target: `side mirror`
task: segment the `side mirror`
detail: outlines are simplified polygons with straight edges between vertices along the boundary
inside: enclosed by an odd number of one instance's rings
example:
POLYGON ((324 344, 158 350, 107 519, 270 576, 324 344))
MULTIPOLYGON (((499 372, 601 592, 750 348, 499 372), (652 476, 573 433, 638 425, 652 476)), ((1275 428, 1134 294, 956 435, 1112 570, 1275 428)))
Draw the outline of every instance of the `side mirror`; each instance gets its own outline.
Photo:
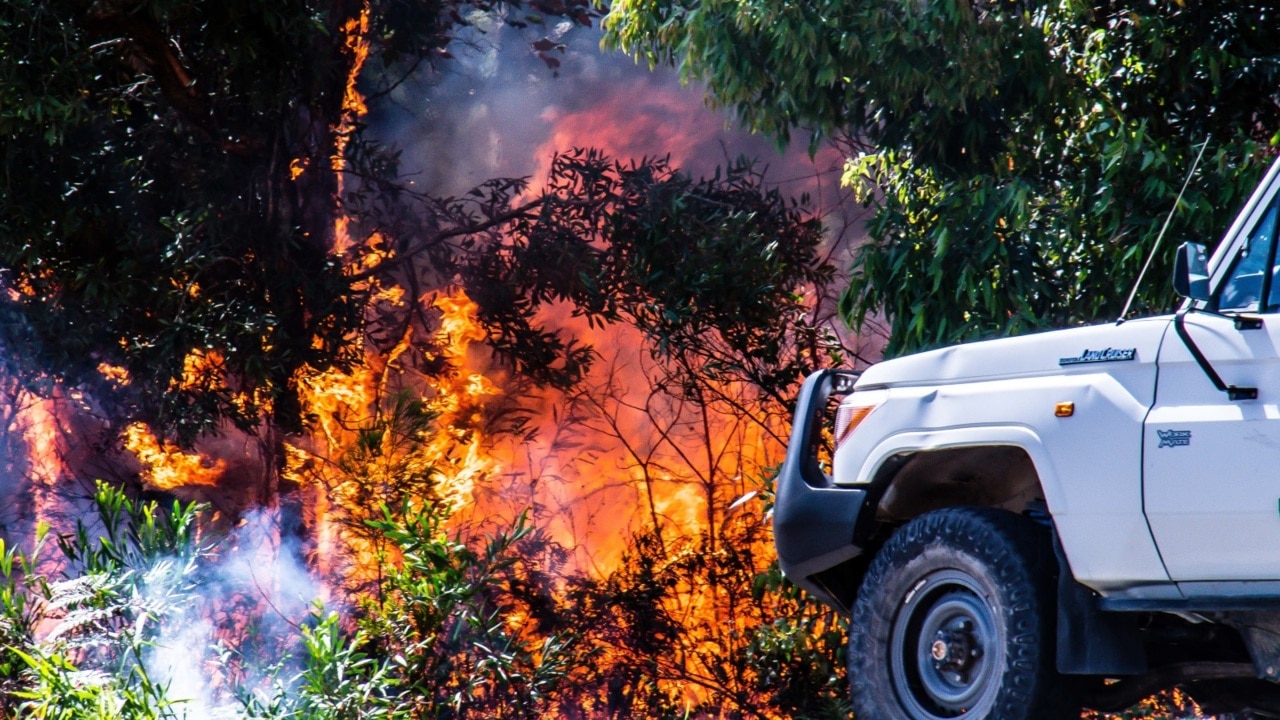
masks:
POLYGON ((1197 300, 1210 300, 1206 247, 1201 243, 1185 242, 1177 249, 1173 281, 1174 290, 1181 296, 1197 300))

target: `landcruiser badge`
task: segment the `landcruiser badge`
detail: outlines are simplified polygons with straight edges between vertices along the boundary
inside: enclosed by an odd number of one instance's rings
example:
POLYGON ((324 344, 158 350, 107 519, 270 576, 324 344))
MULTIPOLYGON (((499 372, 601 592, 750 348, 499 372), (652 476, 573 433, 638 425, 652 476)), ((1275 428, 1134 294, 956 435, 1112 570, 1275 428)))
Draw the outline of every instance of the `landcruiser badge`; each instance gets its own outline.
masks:
POLYGON ((1089 363, 1129 361, 1134 360, 1136 356, 1136 348, 1107 348, 1100 350, 1090 350, 1086 348, 1078 356, 1059 359, 1059 365, 1064 366, 1089 363))
POLYGON ((1189 446, 1191 439, 1191 430, 1155 430, 1159 438, 1159 443, 1157 449, 1161 448, 1170 447, 1189 446))

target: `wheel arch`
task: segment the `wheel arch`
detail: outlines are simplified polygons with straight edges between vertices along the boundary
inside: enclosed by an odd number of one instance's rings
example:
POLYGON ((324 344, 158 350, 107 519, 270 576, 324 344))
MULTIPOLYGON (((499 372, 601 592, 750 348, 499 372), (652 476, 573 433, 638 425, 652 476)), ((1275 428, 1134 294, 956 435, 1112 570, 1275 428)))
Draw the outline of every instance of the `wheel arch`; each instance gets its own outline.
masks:
POLYGON ((879 443, 863 465, 857 484, 869 492, 856 524, 858 531, 854 543, 863 550, 858 556, 813 576, 846 611, 851 607, 869 563, 894 530, 918 516, 947 507, 992 507, 1022 513, 1030 509, 1060 508, 1064 502, 1048 453, 1038 435, 1032 429, 1018 425, 994 425, 896 433, 879 443), (1033 505, 1042 499, 1047 507, 1033 505))
POLYGON ((875 512, 868 521, 877 524, 899 525, 929 511, 956 506, 993 507, 1022 513, 1042 501, 1043 510, 1060 510, 1066 501, 1049 455, 1038 434, 1032 428, 1016 425, 999 425, 900 433, 882 440, 865 464, 859 480, 870 488, 871 497, 864 512, 875 512))

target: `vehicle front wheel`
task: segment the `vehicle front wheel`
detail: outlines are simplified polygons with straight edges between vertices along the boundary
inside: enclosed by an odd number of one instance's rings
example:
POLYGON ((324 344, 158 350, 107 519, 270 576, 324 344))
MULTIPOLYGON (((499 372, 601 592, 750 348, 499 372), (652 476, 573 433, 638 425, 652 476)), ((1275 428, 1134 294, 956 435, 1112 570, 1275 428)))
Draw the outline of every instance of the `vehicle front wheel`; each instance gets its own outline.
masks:
POLYGON ((857 720, 933 720, 956 717, 1019 720, 1080 717, 1080 705, 1067 702, 1055 669, 1054 563, 1047 528, 1012 513, 984 508, 951 508, 928 513, 903 526, 887 541, 869 567, 854 606, 849 643, 849 663, 853 706, 857 720))

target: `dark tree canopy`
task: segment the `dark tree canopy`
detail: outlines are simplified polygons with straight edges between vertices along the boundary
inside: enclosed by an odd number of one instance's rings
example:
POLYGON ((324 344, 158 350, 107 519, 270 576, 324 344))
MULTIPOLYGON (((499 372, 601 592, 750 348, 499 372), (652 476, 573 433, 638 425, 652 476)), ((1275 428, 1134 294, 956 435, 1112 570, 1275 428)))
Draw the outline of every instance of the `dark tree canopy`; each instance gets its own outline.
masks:
MULTIPOLYGON (((785 140, 799 128, 815 139, 843 135, 854 154, 844 179, 879 207, 842 308, 856 326, 873 311, 886 314, 892 325, 891 353, 982 336, 1115 317, 1201 143, 1208 142, 1206 161, 1194 178, 1170 232, 1174 238, 1214 241, 1257 178, 1280 127, 1280 66, 1274 49, 1280 37, 1280 21, 1270 3, 1206 0, 1198 2, 1082 1, 1051 3, 948 0, 941 2, 730 2, 726 0, 636 0, 618 4, 606 25, 610 42, 654 63, 678 63, 687 76, 704 81, 716 102, 734 108, 747 125, 785 140)), ((1138 299, 1144 312, 1168 306, 1167 282, 1149 281, 1138 299)), ((1160 254, 1154 277, 1167 270, 1169 251, 1160 254)))
POLYGON ((726 372, 773 373, 770 382, 791 382, 801 368, 793 353, 779 371, 771 357, 788 352, 773 313, 796 307, 795 287, 826 275, 816 254, 818 228, 744 166, 707 180, 694 180, 659 161, 623 165, 585 151, 560 158, 544 194, 524 197, 525 181, 494 179, 461 198, 435 198, 410 192, 397 174, 395 149, 378 146, 344 103, 349 80, 360 66, 359 87, 372 103, 407 75, 449 61, 448 43, 480 14, 501 14, 505 23, 533 28, 548 13, 589 25, 597 15, 586 2, 462 3, 445 0, 288 0, 281 2, 158 0, 53 3, 17 0, 0 6, 0 132, 5 172, 0 197, 0 345, 7 370, 42 390, 56 386, 86 389, 111 419, 146 421, 166 435, 187 441, 228 421, 247 429, 264 421, 289 432, 304 422, 297 391, 300 377, 362 361, 364 349, 415 337, 419 369, 430 374, 434 315, 422 300, 430 289, 460 283, 476 298, 495 350, 526 376, 564 387, 583 375, 592 350, 541 326, 534 317, 544 303, 566 301, 595 322, 631 321, 681 353, 697 338, 719 338, 715 356, 726 372), (394 285, 410 300, 399 308, 370 301, 376 290, 394 285), (335 253, 335 223, 341 215, 350 220, 345 255, 335 253))
MULTIPOLYGON (((815 331, 800 320, 806 308, 796 289, 829 280, 833 272, 821 259, 822 227, 775 190, 766 190, 760 174, 746 161, 712 177, 696 180, 670 167, 664 159, 622 164, 591 150, 579 150, 557 157, 551 171, 547 202, 533 215, 516 220, 506 232, 507 242, 490 244, 468 262, 462 273, 469 295, 479 303, 481 319, 502 330, 494 339, 496 348, 513 355, 538 343, 532 338, 534 313, 546 302, 565 301, 593 323, 624 321, 645 334, 656 357, 672 361, 689 374, 749 381, 767 392, 781 393, 823 360, 805 352, 804 336, 815 331)), ((524 362, 525 371, 536 372, 536 363, 524 362)))
MULTIPOLYGON (((361 322, 362 299, 330 250, 339 201, 332 158, 339 153, 344 94, 356 57, 346 29, 359 26, 361 2, 298 0, 268 3, 125 0, 107 3, 16 0, 0 9, 0 130, 4 148, 5 186, 0 195, 0 261, 4 269, 3 336, 5 360, 27 377, 91 386, 115 414, 140 417, 187 439, 223 417, 248 427, 265 411, 289 428, 299 421, 294 382, 299 373, 323 370, 355 360, 353 337, 361 322), (129 384, 103 383, 99 367, 128 370, 129 384), (205 372, 185 372, 194 356, 205 372)), ((371 4, 372 29, 364 36, 378 60, 388 65, 432 59, 462 20, 457 2, 393 0, 371 4)))
MULTIPOLYGON (((359 14, 360 3, 277 2, 47 2, 16 0, 0 8, 0 132, 6 176, 0 198, 0 261, 3 265, 3 337, 5 361, 24 376, 90 387, 120 414, 144 418, 186 438, 224 417, 248 426, 268 408, 288 424, 297 411, 291 381, 304 368, 322 369, 351 361, 349 337, 359 320, 360 300, 328 252, 337 205, 335 173, 329 172, 352 54, 340 30, 359 14), (100 366, 126 369, 129 383, 102 383, 100 366), (204 372, 182 378, 189 358, 202 356, 204 372), (310 168, 294 183, 290 166, 310 168)), ((445 41, 446 21, 423 25, 437 46, 445 41)))

